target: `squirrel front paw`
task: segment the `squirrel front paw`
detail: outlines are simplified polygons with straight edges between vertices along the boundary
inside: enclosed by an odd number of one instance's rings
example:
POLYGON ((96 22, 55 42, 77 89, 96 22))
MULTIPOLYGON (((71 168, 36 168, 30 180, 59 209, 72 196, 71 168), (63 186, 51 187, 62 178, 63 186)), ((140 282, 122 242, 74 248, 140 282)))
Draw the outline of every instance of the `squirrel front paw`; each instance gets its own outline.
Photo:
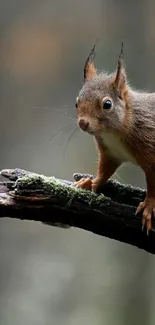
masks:
POLYGON ((77 187, 84 189, 88 189, 93 191, 95 192, 99 192, 100 189, 103 184, 103 180, 99 178, 95 177, 97 178, 94 178, 93 180, 89 178, 82 178, 78 181, 72 184, 72 186, 77 187))
POLYGON ((147 231, 147 235, 149 235, 149 231, 150 231, 152 227, 151 220, 152 216, 155 217, 155 198, 147 198, 142 202, 141 202, 137 208, 136 213, 136 214, 141 212, 142 211, 143 211, 142 216, 142 231, 144 228, 145 225, 147 231))
POLYGON ((80 180, 72 184, 72 186, 77 187, 84 189, 86 189, 91 190, 92 188, 92 179, 88 178, 81 178, 80 180))
POLYGON ((72 186, 77 187, 84 189, 86 189, 91 190, 95 192, 99 192, 100 189, 103 184, 103 180, 99 178, 96 177, 96 178, 92 180, 93 179, 87 178, 82 178, 78 181, 72 184, 72 186))

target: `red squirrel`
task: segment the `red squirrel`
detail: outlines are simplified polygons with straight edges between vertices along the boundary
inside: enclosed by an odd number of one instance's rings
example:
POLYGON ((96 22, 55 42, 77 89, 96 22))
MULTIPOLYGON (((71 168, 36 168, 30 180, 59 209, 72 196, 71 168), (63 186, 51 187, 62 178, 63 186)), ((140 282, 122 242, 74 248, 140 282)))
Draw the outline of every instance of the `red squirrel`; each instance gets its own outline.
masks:
POLYGON ((101 185, 110 178, 121 164, 128 161, 141 167, 145 174, 147 188, 145 200, 138 205, 136 213, 142 212, 142 230, 145 225, 148 235, 151 228, 151 217, 155 215, 155 93, 140 92, 132 89, 128 82, 124 63, 123 46, 123 42, 119 56, 117 68, 115 72, 111 74, 102 73, 98 74, 94 62, 96 44, 92 49, 85 63, 84 70, 84 82, 76 101, 78 120, 78 124, 81 129, 94 137, 98 151, 98 167, 95 179, 83 179, 73 184, 73 186, 90 189, 98 193, 101 185))

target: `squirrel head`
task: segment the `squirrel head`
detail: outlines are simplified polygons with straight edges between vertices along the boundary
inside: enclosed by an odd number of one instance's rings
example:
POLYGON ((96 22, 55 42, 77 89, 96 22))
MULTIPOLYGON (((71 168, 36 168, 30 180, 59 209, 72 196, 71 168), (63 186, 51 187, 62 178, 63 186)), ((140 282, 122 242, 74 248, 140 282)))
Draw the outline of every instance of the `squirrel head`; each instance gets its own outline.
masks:
POLYGON ((116 130, 120 130, 123 125, 125 119, 126 111, 126 98, 128 89, 127 85, 126 74, 124 66, 123 57, 123 42, 122 44, 121 51, 119 56, 117 68, 115 72, 109 75, 105 73, 98 74, 94 63, 95 53, 95 44, 91 51, 85 63, 84 70, 84 83, 80 91, 76 101, 76 104, 78 116, 78 124, 82 130, 94 135, 99 135, 103 130, 112 129, 116 130))

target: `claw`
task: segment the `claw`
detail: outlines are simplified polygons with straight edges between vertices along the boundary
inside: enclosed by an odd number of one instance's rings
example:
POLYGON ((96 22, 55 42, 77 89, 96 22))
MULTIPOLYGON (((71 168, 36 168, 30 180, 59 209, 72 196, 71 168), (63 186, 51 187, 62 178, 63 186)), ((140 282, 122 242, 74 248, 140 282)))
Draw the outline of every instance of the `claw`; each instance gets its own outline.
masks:
POLYGON ((152 227, 151 222, 151 220, 152 214, 155 218, 155 199, 153 198, 150 199, 148 198, 143 201, 145 202, 141 202, 137 208, 136 213, 135 212, 136 216, 139 212, 142 212, 142 230, 143 232, 145 225, 146 227, 146 232, 148 237, 149 235, 149 233, 152 227), (143 213, 142 211, 143 209, 143 213))
POLYGON ((72 184, 72 186, 77 187, 79 187, 83 189, 88 189, 94 191, 92 192, 97 192, 100 187, 100 184, 104 183, 103 182, 103 181, 97 178, 93 179, 92 179, 88 177, 89 178, 82 178, 78 181, 72 184))

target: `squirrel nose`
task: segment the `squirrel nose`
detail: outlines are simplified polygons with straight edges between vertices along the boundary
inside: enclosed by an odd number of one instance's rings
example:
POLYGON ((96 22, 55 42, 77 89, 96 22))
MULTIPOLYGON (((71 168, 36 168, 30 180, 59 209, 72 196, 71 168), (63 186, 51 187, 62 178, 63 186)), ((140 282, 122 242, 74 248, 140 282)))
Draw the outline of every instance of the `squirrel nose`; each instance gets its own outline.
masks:
POLYGON ((80 119, 79 121, 79 125, 80 127, 83 131, 87 131, 87 130, 89 126, 89 122, 85 121, 84 119, 80 119))

